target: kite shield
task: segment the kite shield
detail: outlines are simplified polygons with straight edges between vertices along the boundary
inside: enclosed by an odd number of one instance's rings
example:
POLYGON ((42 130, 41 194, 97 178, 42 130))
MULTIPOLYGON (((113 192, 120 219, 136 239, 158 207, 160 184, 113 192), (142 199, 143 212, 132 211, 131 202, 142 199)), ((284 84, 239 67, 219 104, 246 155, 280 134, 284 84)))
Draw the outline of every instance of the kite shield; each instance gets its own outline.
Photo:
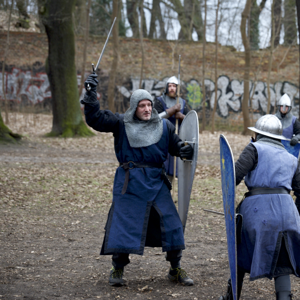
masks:
POLYGON ((199 131, 198 116, 195 110, 190 110, 186 115, 181 125, 180 129, 179 136, 182 141, 187 143, 191 145, 194 149, 193 156, 192 160, 184 160, 178 159, 178 209, 179 215, 183 225, 183 229, 184 231, 187 219, 189 205, 193 182, 195 170, 197 165, 198 152, 199 138, 199 131))
POLYGON ((234 300, 238 299, 237 298, 237 250, 236 233, 235 192, 235 171, 233 155, 230 147, 224 135, 220 135, 220 165, 221 169, 222 189, 224 212, 225 218, 227 239, 228 253, 229 264, 230 268, 232 289, 234 300))
POLYGON ((294 146, 292 146, 290 145, 290 141, 288 140, 281 140, 282 143, 284 147, 289 153, 293 155, 298 159, 299 157, 300 147, 300 143, 298 143, 294 146))

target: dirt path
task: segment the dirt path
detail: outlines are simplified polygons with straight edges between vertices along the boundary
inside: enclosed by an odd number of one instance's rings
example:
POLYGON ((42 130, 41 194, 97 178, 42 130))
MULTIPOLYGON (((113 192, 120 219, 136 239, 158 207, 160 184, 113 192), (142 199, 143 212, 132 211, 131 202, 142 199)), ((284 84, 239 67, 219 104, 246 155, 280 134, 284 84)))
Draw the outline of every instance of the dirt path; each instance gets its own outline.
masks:
MULTIPOLYGON (((112 135, 100 134, 88 139, 46 139, 41 136, 43 126, 50 131, 42 117, 35 130, 30 127, 27 131, 25 126, 16 129, 24 128, 26 138, 22 145, 0 147, 0 246, 0 299, 177 299, 217 299, 225 291, 229 272, 228 267, 224 221, 222 216, 204 212, 203 208, 222 211, 219 164, 218 141, 219 133, 213 135, 207 132, 201 135, 200 158, 190 205, 190 210, 185 234, 186 242, 186 249, 183 254, 182 265, 194 280, 195 286, 185 287, 169 282, 166 277, 169 266, 160 248, 146 248, 143 256, 131 255, 131 262, 125 270, 127 285, 121 288, 113 288, 108 285, 108 278, 111 265, 111 256, 99 256, 107 214, 111 202, 114 171, 117 165, 113 152, 113 144, 112 135)), ((246 276, 242 299, 275 299, 272 280, 259 280, 250 283, 246 276)), ((249 141, 247 137, 225 133, 236 157, 249 141)), ((291 278, 295 299, 300 299, 299 279, 291 278)), ((237 191, 237 197, 241 198, 246 186, 240 185, 237 191)))

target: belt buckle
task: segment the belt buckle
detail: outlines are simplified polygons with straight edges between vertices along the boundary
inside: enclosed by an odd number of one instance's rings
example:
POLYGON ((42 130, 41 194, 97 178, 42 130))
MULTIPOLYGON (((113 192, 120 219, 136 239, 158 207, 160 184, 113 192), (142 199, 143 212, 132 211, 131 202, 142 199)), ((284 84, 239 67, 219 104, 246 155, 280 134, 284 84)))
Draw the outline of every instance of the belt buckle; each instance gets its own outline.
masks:
POLYGON ((128 167, 129 169, 133 169, 135 164, 133 161, 129 161, 128 163, 127 161, 128 167), (131 168, 130 166, 130 162, 133 166, 131 168))

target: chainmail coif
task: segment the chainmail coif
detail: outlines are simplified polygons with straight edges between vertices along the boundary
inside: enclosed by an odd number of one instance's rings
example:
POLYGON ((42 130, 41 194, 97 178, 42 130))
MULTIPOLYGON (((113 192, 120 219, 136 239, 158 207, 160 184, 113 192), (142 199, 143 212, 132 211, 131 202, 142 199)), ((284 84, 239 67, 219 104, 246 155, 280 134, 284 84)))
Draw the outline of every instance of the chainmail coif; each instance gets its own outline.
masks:
POLYGON ((145 147, 149 146, 158 142, 162 136, 163 130, 163 122, 159 116, 158 112, 153 107, 153 100, 151 94, 145 90, 139 89, 134 91, 130 99, 130 105, 129 109, 125 112, 124 117, 125 130, 127 135, 130 146, 134 148, 145 147), (152 105, 152 112, 150 120, 144 121, 137 118, 135 114, 138 103, 142 100, 147 100, 151 101, 152 105))

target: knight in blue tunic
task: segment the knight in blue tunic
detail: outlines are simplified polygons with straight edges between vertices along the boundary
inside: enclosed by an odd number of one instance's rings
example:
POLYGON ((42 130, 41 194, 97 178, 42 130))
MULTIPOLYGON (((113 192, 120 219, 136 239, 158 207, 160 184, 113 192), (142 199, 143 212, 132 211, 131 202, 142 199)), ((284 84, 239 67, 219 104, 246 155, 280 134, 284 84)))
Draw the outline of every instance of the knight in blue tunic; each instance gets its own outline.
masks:
POLYGON ((114 136, 114 146, 119 165, 115 174, 113 189, 113 198, 105 229, 105 234, 100 255, 112 255, 112 261, 113 267, 110 273, 109 284, 115 286, 121 286, 125 283, 122 277, 124 268, 129 262, 129 253, 143 255, 145 246, 156 247, 162 247, 163 252, 167 252, 166 259, 172 264, 168 276, 170 280, 182 283, 184 285, 193 285, 193 281, 180 266, 182 251, 185 247, 184 242, 183 227, 170 193, 170 185, 164 171, 163 164, 167 157, 168 153, 183 158, 192 156, 193 150, 191 146, 186 146, 175 133, 174 126, 167 120, 160 118, 157 112, 153 107, 153 98, 146 90, 135 90, 130 99, 130 108, 123 114, 115 114, 108 110, 100 110, 96 92, 97 82, 97 76, 94 72, 88 78, 85 83, 86 88, 89 84, 91 90, 87 91, 82 102, 85 106, 84 110, 87 124, 96 130, 102 132, 112 132, 114 136))
MULTIPOLYGON (((237 245, 238 281, 238 300, 240 296, 245 272, 250 274, 251 281, 264 277, 275 280, 276 299, 283 300, 292 299, 291 291, 290 274, 300 277, 300 257, 299 253, 300 245, 300 170, 298 160, 286 151, 280 140, 285 139, 282 135, 282 124, 275 115, 265 115, 258 120, 255 126, 248 128, 255 132, 255 139, 244 149, 235 165, 237 186, 245 176, 245 183, 249 191, 237 209, 243 217, 243 223, 240 234, 241 242, 237 245), (295 203, 290 194, 291 189, 296 197, 295 203)), ((222 296, 219 300, 233 299, 229 283, 226 296, 222 296)))
POLYGON ((291 140, 289 145, 295 146, 298 142, 300 139, 300 123, 298 119, 294 116, 293 115, 291 110, 292 108, 291 101, 290 97, 286 94, 284 94, 280 99, 277 105, 278 109, 276 113, 276 115, 280 120, 282 124, 283 130, 283 131, 282 135, 291 140))
MULTIPOLYGON (((176 98, 177 92, 178 80, 175 76, 171 76, 167 81, 165 89, 162 95, 155 99, 154 107, 158 112, 162 118, 167 118, 174 126, 178 118, 178 128, 180 129, 181 123, 185 116, 190 110, 187 105, 186 101, 180 97, 179 100, 179 105, 176 98)), ((167 160, 164 162, 167 174, 171 181, 173 177, 174 161, 174 157, 169 154, 167 160)), ((177 175, 177 169, 176 171, 176 177, 177 175)), ((178 164, 175 165, 178 166, 178 164)))

